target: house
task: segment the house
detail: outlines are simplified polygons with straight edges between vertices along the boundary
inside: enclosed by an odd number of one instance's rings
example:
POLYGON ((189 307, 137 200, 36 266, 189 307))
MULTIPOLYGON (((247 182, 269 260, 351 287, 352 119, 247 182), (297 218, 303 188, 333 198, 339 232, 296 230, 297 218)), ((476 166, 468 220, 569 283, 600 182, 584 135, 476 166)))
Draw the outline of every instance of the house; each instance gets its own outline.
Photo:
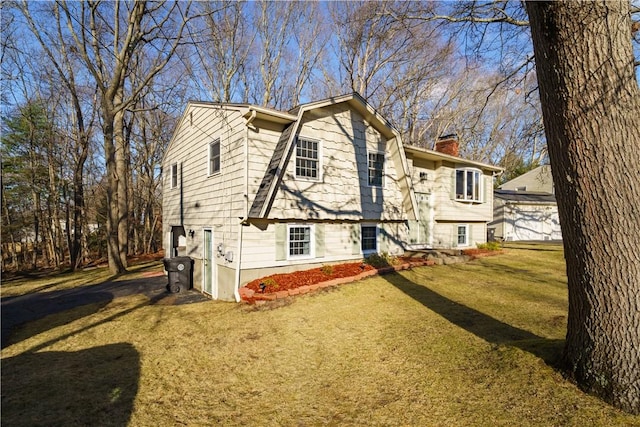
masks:
POLYGON ((305 104, 287 112, 246 104, 190 102, 177 126, 163 159, 163 243, 167 256, 185 255, 194 258, 194 286, 216 299, 239 300, 238 288, 256 278, 276 273, 305 269, 327 264, 360 260, 369 254, 385 252, 401 256, 408 249, 465 247, 486 241, 486 226, 493 213, 492 178, 501 168, 461 159, 456 154, 457 142, 450 137, 439 142, 437 151, 404 146, 398 132, 359 95, 351 94, 305 104))
POLYGON ((494 193, 494 219, 489 225, 489 233, 495 239, 508 241, 531 240, 562 240, 562 235, 550 166, 542 165, 501 185, 494 193))
POLYGON ((550 165, 541 165, 497 187, 502 190, 521 191, 537 192, 542 193, 555 194, 553 181, 550 165))

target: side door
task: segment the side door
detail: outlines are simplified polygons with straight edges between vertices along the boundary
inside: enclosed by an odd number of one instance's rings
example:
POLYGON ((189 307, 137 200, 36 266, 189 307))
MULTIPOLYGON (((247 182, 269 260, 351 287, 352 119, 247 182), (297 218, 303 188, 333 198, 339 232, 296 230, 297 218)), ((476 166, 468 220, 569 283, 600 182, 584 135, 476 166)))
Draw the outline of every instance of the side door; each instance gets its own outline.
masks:
POLYGON ((215 264, 213 254, 213 234, 211 229, 204 229, 203 248, 203 291, 212 296, 215 300, 217 297, 217 288, 215 285, 215 264))

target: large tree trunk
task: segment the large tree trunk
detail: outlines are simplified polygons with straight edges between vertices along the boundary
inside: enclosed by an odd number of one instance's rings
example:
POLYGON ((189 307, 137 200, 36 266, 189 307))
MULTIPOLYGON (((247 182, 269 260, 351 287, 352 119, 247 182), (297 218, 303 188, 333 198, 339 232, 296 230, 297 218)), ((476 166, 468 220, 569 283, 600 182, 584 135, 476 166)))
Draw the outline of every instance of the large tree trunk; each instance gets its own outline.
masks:
POLYGON ((126 265, 122 263, 119 250, 120 245, 119 240, 118 227, 120 216, 118 206, 118 177, 116 167, 116 150, 114 142, 114 118, 107 113, 108 109, 103 106, 103 132, 105 153, 107 172, 107 186, 106 190, 107 200, 107 243, 108 263, 110 271, 114 274, 122 273, 126 271, 126 265))
MULTIPOLYGON (((116 183, 117 195, 116 199, 117 213, 118 254, 122 265, 126 269, 127 265, 127 261, 129 237, 129 219, 128 174, 129 150, 124 133, 124 109, 119 109, 114 116, 114 134, 116 183)), ((123 95, 123 89, 121 86, 116 92, 114 103, 116 105, 122 105, 123 95)))
POLYGON ((581 387, 632 413, 640 413, 640 188, 637 181, 640 176, 640 93, 634 73, 629 2, 598 1, 593 3, 573 2, 531 2, 526 5, 530 20, 544 121, 563 234, 569 291, 569 313, 565 352, 566 368, 581 387))

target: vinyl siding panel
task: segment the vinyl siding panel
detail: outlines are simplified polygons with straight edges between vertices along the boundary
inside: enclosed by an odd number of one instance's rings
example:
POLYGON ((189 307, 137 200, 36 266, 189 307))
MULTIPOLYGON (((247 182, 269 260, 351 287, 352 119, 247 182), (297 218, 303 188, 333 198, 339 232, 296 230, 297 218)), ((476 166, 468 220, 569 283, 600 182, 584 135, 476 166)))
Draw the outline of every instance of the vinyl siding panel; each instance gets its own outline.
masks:
MULTIPOLYGON (((170 243, 168 237, 172 226, 180 225, 181 217, 181 204, 180 200, 182 192, 182 215, 186 232, 194 230, 194 237, 187 236, 187 255, 197 260, 203 260, 203 228, 212 228, 214 247, 222 242, 226 251, 236 252, 238 223, 245 210, 244 185, 244 149, 246 130, 243 119, 239 111, 211 106, 190 105, 186 111, 163 161, 163 170, 169 172, 173 163, 178 163, 182 170, 181 179, 176 188, 170 189, 170 173, 164 173, 163 211, 164 245, 167 254, 170 243), (221 158, 220 173, 208 176, 208 156, 209 144, 219 137, 221 158)), ((235 264, 224 261, 224 257, 214 257, 214 262, 229 267, 235 264)), ((194 274, 194 286, 199 286, 202 278, 194 274)))
POLYGON ((403 202, 395 163, 388 147, 388 141, 356 112, 343 105, 323 108, 306 113, 298 136, 320 141, 320 176, 318 180, 295 178, 295 146, 294 146, 280 187, 277 193, 269 217, 283 219, 344 220, 360 220, 401 219, 405 215, 401 207, 403 202), (383 188, 368 186, 368 151, 385 153, 383 188))
POLYGON ((248 183, 249 203, 253 202, 255 198, 277 144, 284 127, 285 126, 265 122, 257 119, 248 130, 248 148, 249 152, 248 163, 248 183))
MULTIPOLYGON (((282 239, 278 234, 277 230, 286 227, 286 223, 270 223, 263 229, 253 226, 246 227, 243 232, 243 251, 241 269, 246 270, 261 270, 261 277, 277 272, 290 271, 315 267, 323 264, 330 263, 357 261, 364 258, 360 249, 360 224, 348 222, 343 223, 330 222, 315 223, 316 237, 316 258, 295 260, 289 259, 283 259, 278 250, 278 244, 282 239), (318 233, 322 233, 324 242, 322 252, 318 251, 318 247, 321 243, 318 239, 318 233), (359 248, 355 252, 354 248, 359 248)), ((383 226, 385 235, 380 234, 378 244, 380 249, 384 238, 387 252, 398 255, 404 253, 398 239, 406 234, 406 225, 402 223, 388 223, 383 226)), ((289 251, 285 242, 285 252, 289 251)), ((308 224, 299 221, 298 224, 308 224)), ((243 284, 251 280, 243 281, 243 284)))
POLYGON ((491 173, 485 172, 483 176, 482 190, 483 192, 482 202, 478 203, 463 202, 452 199, 451 194, 455 184, 455 164, 443 163, 438 168, 436 172, 434 187, 435 201, 435 221, 491 221, 493 214, 493 179, 491 173))

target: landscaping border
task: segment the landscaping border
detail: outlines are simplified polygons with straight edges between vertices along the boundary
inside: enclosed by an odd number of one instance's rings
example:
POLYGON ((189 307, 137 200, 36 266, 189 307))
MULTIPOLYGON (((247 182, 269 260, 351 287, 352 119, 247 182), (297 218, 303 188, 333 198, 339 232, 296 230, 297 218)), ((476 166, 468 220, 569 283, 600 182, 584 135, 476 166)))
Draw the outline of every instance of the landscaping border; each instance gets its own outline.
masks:
POLYGON ((357 275, 333 279, 310 285, 303 285, 299 287, 291 289, 264 293, 255 291, 244 286, 239 289, 240 298, 243 303, 250 304, 261 304, 278 299, 282 299, 305 294, 316 291, 320 289, 332 287, 354 282, 377 275, 382 275, 398 271, 406 270, 416 267, 439 265, 446 265, 464 262, 483 257, 502 254, 503 250, 495 251, 480 251, 474 250, 467 253, 464 251, 456 251, 456 253, 444 252, 440 252, 436 255, 430 250, 428 259, 413 257, 403 259, 403 263, 393 266, 387 266, 371 270, 367 270, 357 275))

